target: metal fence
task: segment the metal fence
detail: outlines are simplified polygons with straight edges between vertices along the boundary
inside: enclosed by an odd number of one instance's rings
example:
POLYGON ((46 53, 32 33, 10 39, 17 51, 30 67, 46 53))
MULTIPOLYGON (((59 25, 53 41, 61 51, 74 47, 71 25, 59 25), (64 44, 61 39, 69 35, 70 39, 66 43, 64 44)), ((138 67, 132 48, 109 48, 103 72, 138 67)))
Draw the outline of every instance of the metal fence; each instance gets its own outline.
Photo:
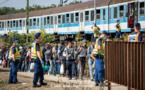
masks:
POLYGON ((145 90, 145 43, 141 42, 106 42, 105 45, 105 68, 106 68, 105 72, 105 76, 108 81, 113 82, 118 84, 123 85, 129 88, 130 89, 145 90))

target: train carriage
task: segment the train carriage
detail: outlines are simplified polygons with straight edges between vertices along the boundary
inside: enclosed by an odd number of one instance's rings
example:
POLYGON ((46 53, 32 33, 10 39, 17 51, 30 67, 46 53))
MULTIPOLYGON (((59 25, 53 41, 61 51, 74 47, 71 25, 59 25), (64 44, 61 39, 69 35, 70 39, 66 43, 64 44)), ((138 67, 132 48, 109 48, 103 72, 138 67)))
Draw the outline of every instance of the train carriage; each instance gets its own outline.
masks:
MULTIPOLYGON (((35 11, 31 11, 29 14, 29 31, 39 31, 40 27, 45 29, 47 33, 52 34, 56 34, 59 36, 74 35, 74 36, 79 32, 83 32, 87 36, 91 36, 93 33, 91 29, 94 23, 94 1, 88 1, 90 2, 86 2, 72 5, 54 8, 43 10, 35 11)), ((141 31, 145 31, 145 0, 112 0, 110 4, 109 6, 109 4, 110 0, 97 0, 96 3, 96 24, 101 28, 100 32, 105 29, 108 33, 113 34, 117 31, 115 29, 116 21, 120 19, 121 30, 122 28, 121 32, 131 32, 135 22, 137 22, 141 23, 141 27, 142 27, 141 31)), ((0 29, 1 35, 8 34, 9 30, 13 31, 17 31, 20 33, 26 33, 26 13, 15 13, 17 14, 1 15, 0 18, 0 29)))

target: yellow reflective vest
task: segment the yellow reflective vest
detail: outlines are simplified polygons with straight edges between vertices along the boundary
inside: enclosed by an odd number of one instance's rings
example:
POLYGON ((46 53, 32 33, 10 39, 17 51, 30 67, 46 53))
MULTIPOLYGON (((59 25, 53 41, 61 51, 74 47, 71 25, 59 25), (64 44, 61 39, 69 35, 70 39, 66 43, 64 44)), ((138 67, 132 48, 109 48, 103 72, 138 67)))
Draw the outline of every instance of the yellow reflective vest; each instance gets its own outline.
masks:
MULTIPOLYGON (((100 53, 103 57, 104 55, 104 51, 102 51, 98 49, 99 47, 98 43, 99 39, 96 39, 96 42, 95 47, 93 51, 93 56, 97 56, 97 54, 99 54, 100 53)), ((104 50, 103 42, 103 40, 101 46, 104 50)))
MULTIPOLYGON (((37 57, 36 45, 36 41, 34 41, 31 47, 31 59, 37 59, 38 55, 37 57)), ((43 57, 42 49, 40 45, 40 50, 39 48, 40 52, 41 57, 43 57)))
POLYGON ((130 34, 128 37, 128 41, 131 42, 138 42, 138 37, 140 33, 139 32, 136 34, 130 34))
POLYGON ((121 25, 116 25, 116 31, 118 30, 119 27, 119 32, 121 32, 121 27, 119 26, 121 25), (117 27, 118 26, 118 28, 117 27))
MULTIPOLYGON (((16 52, 15 53, 15 60, 20 60, 20 53, 18 52, 18 48, 15 48, 16 52)), ((13 45, 10 49, 9 56, 8 58, 12 60, 13 59, 12 48, 14 47, 13 45)))

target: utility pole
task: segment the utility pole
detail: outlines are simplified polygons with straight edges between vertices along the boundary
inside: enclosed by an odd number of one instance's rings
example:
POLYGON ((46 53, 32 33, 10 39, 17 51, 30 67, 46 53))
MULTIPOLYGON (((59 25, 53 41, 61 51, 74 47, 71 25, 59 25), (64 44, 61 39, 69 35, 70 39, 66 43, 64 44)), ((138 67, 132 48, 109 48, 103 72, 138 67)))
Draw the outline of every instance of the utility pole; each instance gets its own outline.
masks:
POLYGON ((26 7, 27 13, 27 18, 26 22, 27 28, 27 34, 26 43, 28 43, 28 39, 29 31, 29 0, 27 0, 27 9, 26 7))
POLYGON ((94 0, 94 26, 96 26, 96 0, 94 0))

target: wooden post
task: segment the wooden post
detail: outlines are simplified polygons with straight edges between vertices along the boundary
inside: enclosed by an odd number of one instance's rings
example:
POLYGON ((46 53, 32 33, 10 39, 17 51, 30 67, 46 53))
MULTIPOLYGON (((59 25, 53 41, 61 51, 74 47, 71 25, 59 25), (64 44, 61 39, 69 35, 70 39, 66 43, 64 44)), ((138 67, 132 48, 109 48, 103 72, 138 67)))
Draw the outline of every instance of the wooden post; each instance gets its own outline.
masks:
POLYGON ((112 82, 108 81, 108 90, 111 90, 111 83, 112 82))

